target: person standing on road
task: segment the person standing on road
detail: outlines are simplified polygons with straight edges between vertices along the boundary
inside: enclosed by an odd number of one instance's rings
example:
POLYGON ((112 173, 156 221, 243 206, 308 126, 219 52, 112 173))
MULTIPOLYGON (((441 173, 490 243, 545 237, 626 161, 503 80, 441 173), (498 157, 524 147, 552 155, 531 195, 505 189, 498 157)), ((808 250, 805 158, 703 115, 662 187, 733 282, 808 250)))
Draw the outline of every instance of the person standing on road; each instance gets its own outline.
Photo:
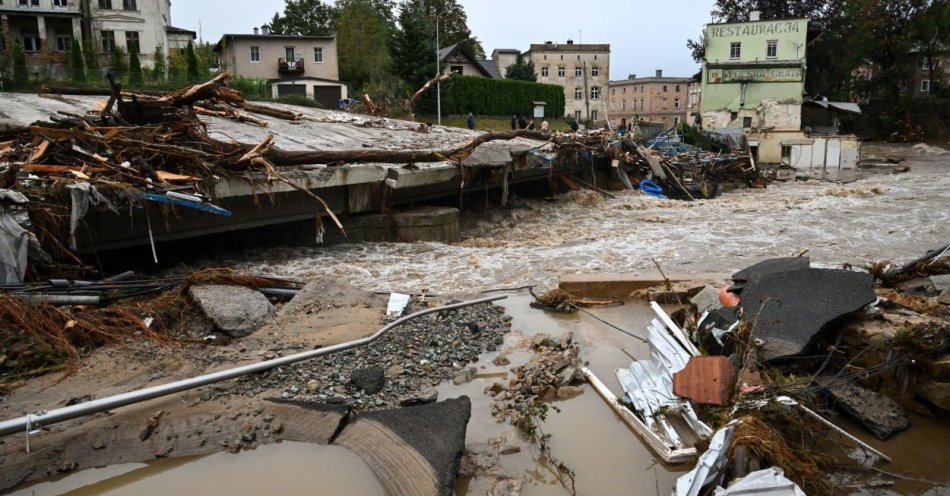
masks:
POLYGON ((519 116, 518 123, 519 129, 526 129, 528 124, 524 116, 519 116))
POLYGON ((518 122, 517 117, 516 115, 512 115, 511 120, 511 129, 513 130, 517 130, 518 128, 518 122))
POLYGON ((550 130, 550 125, 547 119, 543 119, 541 125, 541 132, 547 134, 550 130))
POLYGON ((475 119, 472 113, 469 113, 466 120, 467 127, 471 130, 475 130, 475 119))

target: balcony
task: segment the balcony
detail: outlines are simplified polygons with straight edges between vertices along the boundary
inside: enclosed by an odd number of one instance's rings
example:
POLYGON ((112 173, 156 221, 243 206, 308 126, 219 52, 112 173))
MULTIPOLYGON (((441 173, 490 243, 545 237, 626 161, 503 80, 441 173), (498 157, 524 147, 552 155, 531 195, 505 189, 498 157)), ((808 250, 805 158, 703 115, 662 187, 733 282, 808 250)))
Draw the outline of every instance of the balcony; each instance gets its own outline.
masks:
POLYGON ((304 58, 298 58, 290 59, 280 58, 278 64, 278 71, 280 74, 295 75, 303 74, 305 70, 304 65, 304 58))

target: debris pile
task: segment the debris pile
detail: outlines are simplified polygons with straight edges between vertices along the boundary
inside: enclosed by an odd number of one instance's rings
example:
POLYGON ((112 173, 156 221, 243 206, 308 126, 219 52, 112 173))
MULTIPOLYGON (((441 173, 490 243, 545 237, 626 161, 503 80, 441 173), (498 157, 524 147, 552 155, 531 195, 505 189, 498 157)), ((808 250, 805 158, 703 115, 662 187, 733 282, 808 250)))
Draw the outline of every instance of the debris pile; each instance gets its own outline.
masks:
POLYGON ((486 389, 486 394, 492 396, 492 414, 502 419, 506 419, 523 430, 530 431, 533 425, 537 410, 542 402, 570 399, 583 393, 583 388, 574 385, 583 381, 582 366, 578 357, 580 347, 574 343, 573 333, 569 332, 557 337, 541 333, 530 336, 530 345, 535 354, 529 363, 512 369, 513 376, 507 384, 496 382, 486 389))
POLYGON ((904 409, 950 411, 946 363, 950 363, 950 308, 940 300, 950 260, 946 246, 899 268, 883 261, 871 265, 866 273, 855 269, 814 269, 804 257, 767 260, 732 275, 734 285, 723 289, 715 303, 715 289, 708 288, 693 296, 693 306, 669 316, 655 302, 651 303, 658 316, 648 329, 651 359, 636 360, 616 373, 625 395, 619 398, 587 368, 582 370, 592 385, 656 453, 672 464, 699 458, 696 469, 679 479, 674 495, 741 494, 741 488, 760 483, 759 490, 783 488, 789 494, 831 494, 838 490, 831 478, 860 484, 881 475, 868 473, 867 467, 890 458, 834 424, 835 410, 852 418, 881 440, 912 426, 904 409), (708 451, 699 455, 703 440, 708 440, 708 451), (829 447, 829 438, 842 441, 829 447))
POLYGON ((717 197, 728 184, 740 184, 749 187, 765 186, 765 178, 748 153, 713 153, 694 148, 676 149, 661 149, 647 148, 629 135, 606 146, 607 155, 616 162, 611 165, 617 168, 617 175, 624 184, 636 182, 644 192, 653 196, 686 200, 705 199, 717 197), (651 188, 659 185, 659 190, 651 188))

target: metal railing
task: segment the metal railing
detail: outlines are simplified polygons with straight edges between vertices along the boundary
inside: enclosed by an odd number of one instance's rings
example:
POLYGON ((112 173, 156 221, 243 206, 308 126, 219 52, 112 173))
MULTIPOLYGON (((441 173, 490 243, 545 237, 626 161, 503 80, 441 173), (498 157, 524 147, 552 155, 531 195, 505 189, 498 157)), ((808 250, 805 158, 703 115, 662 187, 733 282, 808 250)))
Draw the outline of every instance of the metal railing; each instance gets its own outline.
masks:
POLYGON ((281 58, 278 61, 278 69, 280 72, 299 73, 304 72, 304 58, 295 58, 291 59, 281 58))
POLYGON ((192 378, 133 391, 53 410, 26 415, 18 418, 0 422, 0 436, 18 433, 29 433, 34 429, 108 410, 235 378, 246 375, 260 372, 326 355, 364 346, 374 342, 392 329, 406 322, 428 314, 456 309, 508 298, 503 295, 490 297, 426 309, 400 318, 387 325, 369 337, 305 352, 207 374, 192 378))

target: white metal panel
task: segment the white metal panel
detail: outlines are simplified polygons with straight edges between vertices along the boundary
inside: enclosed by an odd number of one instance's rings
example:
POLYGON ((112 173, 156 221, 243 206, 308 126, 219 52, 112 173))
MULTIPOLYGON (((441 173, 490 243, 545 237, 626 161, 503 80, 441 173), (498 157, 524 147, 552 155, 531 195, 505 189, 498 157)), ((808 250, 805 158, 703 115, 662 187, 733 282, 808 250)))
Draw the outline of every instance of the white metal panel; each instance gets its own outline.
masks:
POLYGON ((829 139, 827 143, 826 159, 825 163, 827 171, 835 171, 840 167, 841 145, 841 141, 838 139, 829 139))
POLYGON ((859 150, 854 148, 845 148, 841 150, 841 169, 851 169, 856 168, 859 160, 859 150))
POLYGON ((826 139, 822 138, 818 138, 814 140, 812 152, 811 165, 811 173, 820 175, 824 169, 826 148, 826 139))

